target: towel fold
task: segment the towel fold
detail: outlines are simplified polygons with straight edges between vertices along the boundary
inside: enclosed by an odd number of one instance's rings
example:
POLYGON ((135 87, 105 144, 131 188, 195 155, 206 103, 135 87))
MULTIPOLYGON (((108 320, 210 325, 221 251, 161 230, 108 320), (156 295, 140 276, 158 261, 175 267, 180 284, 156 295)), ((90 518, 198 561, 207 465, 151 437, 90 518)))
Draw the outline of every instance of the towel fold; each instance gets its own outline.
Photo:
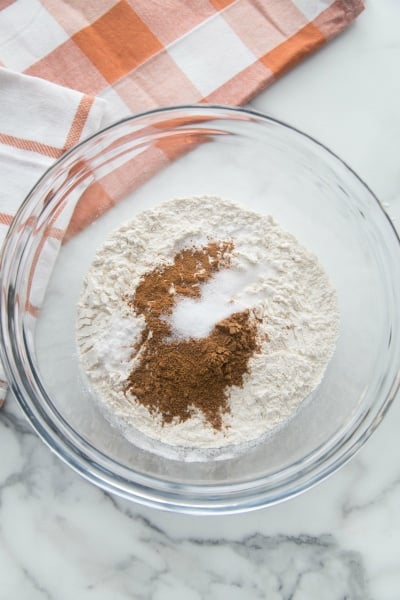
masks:
MULTIPOLYGON (((48 167, 69 148, 101 127, 106 104, 104 100, 95 98, 33 77, 10 72, 0 67, 0 180, 2 184, 0 207, 0 243, 2 243, 13 218, 21 203, 35 183, 48 167)), ((0 405, 4 399, 7 388, 3 371, 0 365, 0 405)))
MULTIPOLYGON (((161 0, 151 2, 143 0, 32 0, 28 3, 21 0, 7 0, 0 11, 0 97, 0 175, 3 193, 0 202, 0 241, 2 241, 17 209, 37 179, 66 149, 111 121, 133 113, 161 106, 203 102, 237 105, 245 103, 290 68, 342 31, 364 9, 362 0, 161 0)), ((90 221, 90 215, 76 212, 71 232, 76 232, 90 221)), ((7 388, 4 377, 0 372, 0 404, 7 388)), ((172 158, 167 153, 159 159, 161 165, 172 158)))

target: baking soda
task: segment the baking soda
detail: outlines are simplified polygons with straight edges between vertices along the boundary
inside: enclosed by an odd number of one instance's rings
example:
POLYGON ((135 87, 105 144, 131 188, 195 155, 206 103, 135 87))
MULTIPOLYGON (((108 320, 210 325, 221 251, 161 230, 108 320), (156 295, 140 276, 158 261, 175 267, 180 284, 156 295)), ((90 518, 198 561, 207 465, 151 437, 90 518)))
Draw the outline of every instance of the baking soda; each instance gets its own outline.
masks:
POLYGON ((172 335, 179 338, 188 338, 193 337, 198 338, 207 337, 217 323, 235 313, 252 307, 265 296, 265 290, 258 294, 254 290, 250 293, 249 291, 257 281, 260 276, 268 277, 268 272, 273 272, 269 265, 255 264, 249 265, 245 271, 235 268, 219 271, 208 281, 200 286, 200 298, 182 298, 176 304, 170 319, 172 327, 172 335))

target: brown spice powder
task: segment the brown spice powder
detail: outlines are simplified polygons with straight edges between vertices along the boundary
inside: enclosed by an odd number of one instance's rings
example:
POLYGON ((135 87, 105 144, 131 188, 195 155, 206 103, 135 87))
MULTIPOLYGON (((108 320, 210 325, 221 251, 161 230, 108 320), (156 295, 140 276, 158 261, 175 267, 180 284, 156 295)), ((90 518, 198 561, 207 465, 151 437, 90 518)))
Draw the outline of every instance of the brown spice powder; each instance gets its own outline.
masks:
POLYGON ((202 411, 207 422, 216 429, 222 429, 222 415, 229 411, 227 389, 231 385, 243 386, 243 376, 248 370, 248 361, 257 349, 256 328, 248 310, 236 313, 216 324, 209 336, 204 338, 170 339, 171 329, 165 317, 171 314, 176 301, 182 296, 199 297, 201 292, 200 284, 206 281, 217 271, 230 266, 230 254, 233 248, 233 242, 212 242, 202 249, 184 249, 176 255, 173 264, 152 270, 143 276, 132 299, 127 301, 137 314, 145 316, 146 325, 142 338, 143 345, 140 363, 129 376, 127 390, 152 413, 161 415, 163 423, 171 423, 176 417, 180 422, 190 418, 194 407, 202 411))

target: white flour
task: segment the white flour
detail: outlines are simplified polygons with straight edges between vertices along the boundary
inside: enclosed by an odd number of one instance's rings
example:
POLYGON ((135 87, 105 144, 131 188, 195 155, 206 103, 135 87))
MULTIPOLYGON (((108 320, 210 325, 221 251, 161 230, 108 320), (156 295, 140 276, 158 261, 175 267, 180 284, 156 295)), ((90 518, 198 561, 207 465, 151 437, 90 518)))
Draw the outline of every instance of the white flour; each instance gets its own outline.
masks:
POLYGON ((158 447, 149 441, 148 447, 168 455, 197 459, 232 445, 237 448, 284 424, 295 412, 306 397, 320 382, 334 349, 338 331, 338 313, 336 295, 317 259, 269 218, 217 198, 202 197, 172 200, 141 214, 133 221, 116 230, 99 250, 87 274, 78 308, 77 341, 82 364, 92 388, 107 416, 130 439, 143 446, 148 437, 161 443, 158 447), (228 304, 231 299, 236 311, 248 307, 259 321, 258 336, 260 351, 250 359, 242 388, 232 387, 229 391, 229 412, 225 414, 221 432, 209 425, 200 411, 194 410, 193 417, 183 422, 163 423, 132 397, 127 397, 124 391, 128 377, 140 359, 140 349, 136 356, 131 356, 132 349, 139 340, 145 324, 144 318, 134 314, 124 298, 133 294, 142 276, 157 266, 172 264, 175 255, 185 247, 204 247, 209 241, 230 241, 234 243, 231 260, 231 275, 227 277, 220 272, 204 286, 202 302, 185 299, 178 302, 171 318, 174 331, 180 335, 205 336, 214 323, 206 315, 213 314, 213 298, 215 303, 214 321, 225 316, 224 310, 234 312, 228 304), (217 298, 215 285, 221 277, 218 287, 224 291, 217 298))

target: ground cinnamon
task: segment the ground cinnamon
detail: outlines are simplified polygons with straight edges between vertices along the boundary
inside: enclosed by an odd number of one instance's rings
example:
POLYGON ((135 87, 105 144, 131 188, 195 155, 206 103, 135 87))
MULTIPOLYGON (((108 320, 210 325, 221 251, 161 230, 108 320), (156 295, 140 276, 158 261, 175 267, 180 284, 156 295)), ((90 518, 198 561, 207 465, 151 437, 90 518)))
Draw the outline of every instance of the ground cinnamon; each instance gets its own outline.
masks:
POLYGON ((236 313, 216 324, 209 336, 204 338, 171 339, 171 327, 165 317, 171 314, 176 302, 183 296, 200 297, 202 283, 206 281, 217 271, 230 266, 230 255, 233 249, 233 242, 211 242, 206 247, 185 249, 179 252, 171 265, 156 268, 143 276, 133 297, 127 300, 135 312, 144 316, 146 324, 142 339, 143 346, 140 363, 129 376, 127 390, 152 412, 161 415, 163 423, 169 423, 176 419, 183 422, 192 416, 193 407, 202 411, 207 422, 217 429, 222 429, 222 415, 229 411, 227 390, 232 385, 243 386, 243 375, 247 372, 249 359, 257 349, 256 328, 248 310, 236 313))

